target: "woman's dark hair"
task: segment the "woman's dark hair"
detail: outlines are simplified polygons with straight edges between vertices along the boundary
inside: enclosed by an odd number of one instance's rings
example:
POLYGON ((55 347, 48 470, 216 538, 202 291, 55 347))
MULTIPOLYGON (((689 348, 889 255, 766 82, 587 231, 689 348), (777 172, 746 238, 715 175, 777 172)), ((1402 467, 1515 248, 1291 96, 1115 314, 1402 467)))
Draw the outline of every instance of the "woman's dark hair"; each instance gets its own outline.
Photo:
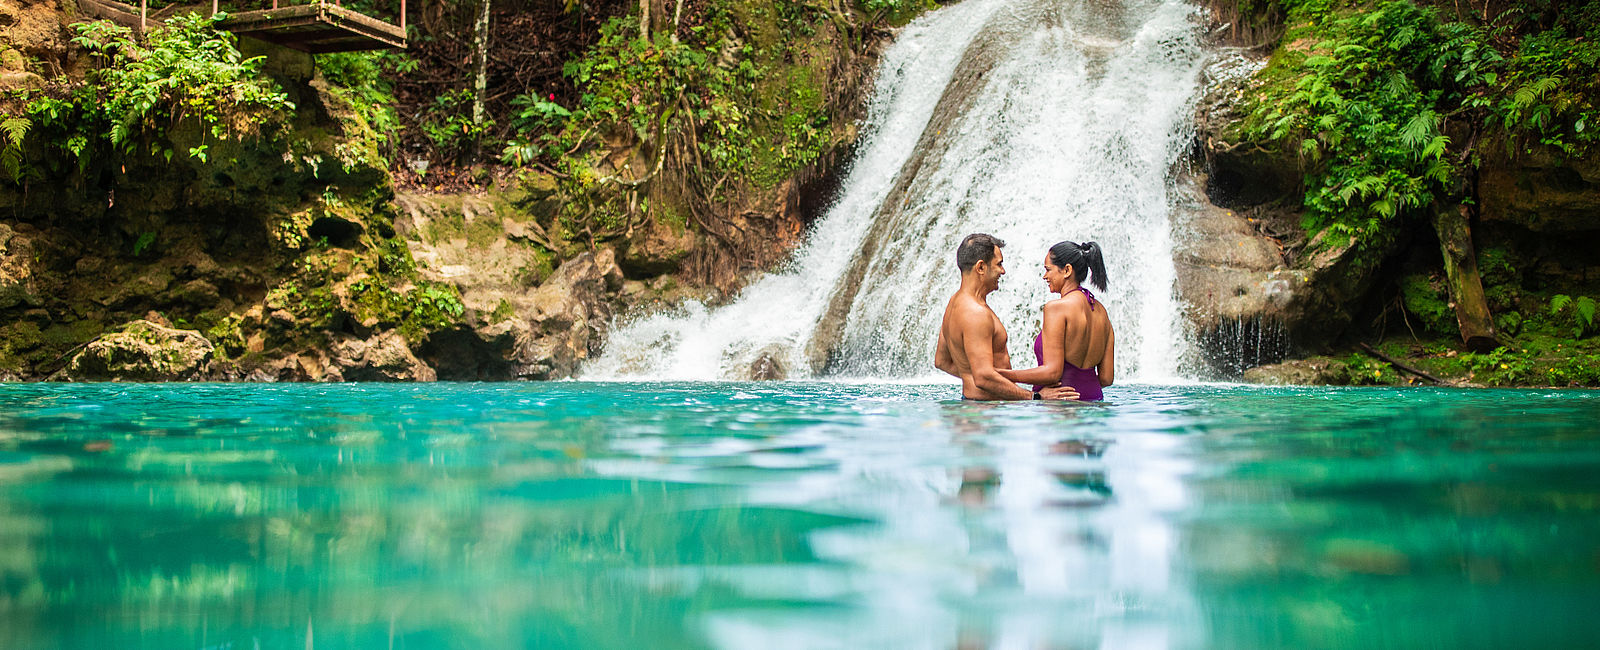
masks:
POLYGON ((1090 282, 1102 291, 1106 289, 1106 275, 1102 251, 1098 244, 1091 241, 1080 244, 1066 241, 1053 245, 1049 250, 1051 262, 1058 267, 1071 267, 1074 279, 1079 283, 1090 282))

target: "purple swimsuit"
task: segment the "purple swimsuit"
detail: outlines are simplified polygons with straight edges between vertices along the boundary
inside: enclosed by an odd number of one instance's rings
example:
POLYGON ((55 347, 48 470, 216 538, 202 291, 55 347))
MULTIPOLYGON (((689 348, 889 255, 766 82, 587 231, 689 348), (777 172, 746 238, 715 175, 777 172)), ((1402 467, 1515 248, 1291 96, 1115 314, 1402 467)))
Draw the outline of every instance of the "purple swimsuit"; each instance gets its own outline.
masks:
MULTIPOLYGON (((1060 382, 1061 386, 1074 388, 1079 394, 1079 399, 1083 401, 1103 401, 1103 393, 1096 368, 1079 368, 1064 360, 1064 368, 1060 382)), ((1043 364, 1043 342, 1042 333, 1036 336, 1033 347, 1037 363, 1043 364)), ((1080 287, 1076 290, 1083 292, 1088 301, 1089 307, 1092 312, 1096 303, 1094 296, 1086 289, 1080 287)), ((1033 390, 1038 391, 1043 387, 1035 385, 1033 390)))

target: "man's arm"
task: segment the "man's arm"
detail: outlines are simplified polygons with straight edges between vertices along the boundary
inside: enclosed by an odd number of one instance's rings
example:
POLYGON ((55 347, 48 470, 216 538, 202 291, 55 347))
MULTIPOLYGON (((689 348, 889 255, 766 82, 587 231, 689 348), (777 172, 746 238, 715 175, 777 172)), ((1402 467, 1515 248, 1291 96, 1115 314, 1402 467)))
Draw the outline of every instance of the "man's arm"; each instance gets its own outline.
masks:
POLYGON ((1015 382, 1041 385, 1049 385, 1059 383, 1064 369, 1064 347, 1055 343, 1065 340, 1066 304, 1060 301, 1053 301, 1046 304, 1043 310, 1042 338, 1043 342, 1043 359, 1038 367, 1025 370, 1001 370, 1001 375, 1015 382))
POLYGON ((992 344, 994 333, 992 316, 984 310, 964 310, 958 315, 957 326, 962 329, 963 347, 966 354, 973 381, 978 388, 994 398, 1010 400, 1032 400, 1032 393, 1021 388, 1001 375, 995 366, 992 344))
POLYGON ((1115 341, 1114 331, 1108 320, 1108 337, 1104 357, 1098 366, 1097 371, 1100 383, 1103 388, 1113 384, 1115 371, 1114 355, 1115 341))
POLYGON ((943 328, 941 324, 938 340, 934 357, 934 366, 938 369, 951 375, 959 378, 960 376, 956 369, 954 361, 948 347, 948 343, 944 335, 943 328))

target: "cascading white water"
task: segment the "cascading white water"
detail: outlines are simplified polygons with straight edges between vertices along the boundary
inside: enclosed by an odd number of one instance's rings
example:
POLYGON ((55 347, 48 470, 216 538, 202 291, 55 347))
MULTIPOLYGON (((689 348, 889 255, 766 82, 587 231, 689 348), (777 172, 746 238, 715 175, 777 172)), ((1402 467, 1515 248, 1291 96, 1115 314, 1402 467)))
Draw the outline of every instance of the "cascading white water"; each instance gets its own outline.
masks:
POLYGON ((1032 366, 1031 343, 1047 293, 1040 274, 1046 249, 1059 240, 1097 241, 1105 248, 1110 288, 1099 295, 1111 311, 1117 331, 1119 376, 1147 381, 1174 377, 1186 345, 1173 292, 1171 171, 1190 141, 1189 120, 1204 55, 1195 31, 1194 8, 1179 0, 970 0, 930 13, 904 29, 881 62, 862 146, 837 199, 788 266, 753 283, 729 304, 712 310, 693 303, 680 312, 652 315, 613 329, 604 353, 582 371, 585 378, 725 379, 743 377, 754 360, 764 357, 797 378, 817 374, 884 378, 928 376, 942 307, 958 283, 953 250, 966 234, 985 231, 1005 240, 1008 275, 988 301, 1011 331, 1011 353, 1018 367, 1032 366))

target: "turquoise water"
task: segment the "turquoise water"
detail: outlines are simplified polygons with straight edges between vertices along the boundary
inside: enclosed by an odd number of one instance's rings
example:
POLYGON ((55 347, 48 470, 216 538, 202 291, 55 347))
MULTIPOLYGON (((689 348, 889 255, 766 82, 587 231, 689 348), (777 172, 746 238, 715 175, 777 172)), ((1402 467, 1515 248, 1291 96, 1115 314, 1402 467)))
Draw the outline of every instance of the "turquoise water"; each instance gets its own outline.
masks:
POLYGON ((1600 587, 1600 396, 1597 392, 1392 389, 1289 389, 1221 386, 1113 388, 1106 406, 959 403, 953 387, 811 383, 711 384, 518 384, 395 385, 0 385, 0 648, 1246 648, 1581 647, 1594 645, 1600 587))

